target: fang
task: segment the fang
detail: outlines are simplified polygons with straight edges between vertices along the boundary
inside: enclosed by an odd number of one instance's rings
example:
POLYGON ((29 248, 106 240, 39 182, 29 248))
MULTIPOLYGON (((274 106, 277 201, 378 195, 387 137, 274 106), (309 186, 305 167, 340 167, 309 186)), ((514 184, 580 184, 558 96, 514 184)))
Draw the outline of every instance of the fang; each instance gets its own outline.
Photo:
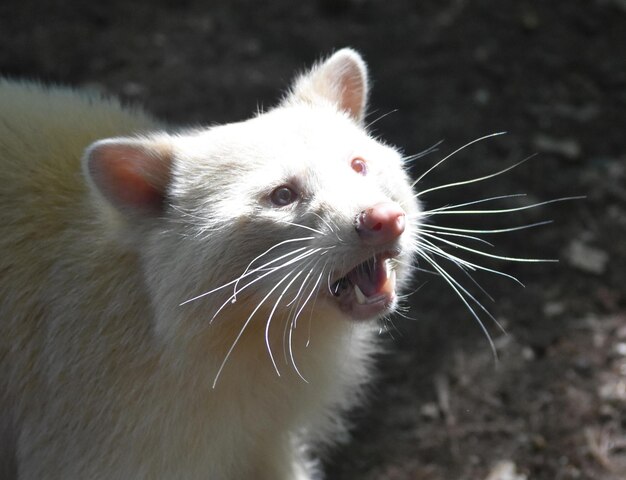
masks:
POLYGON ((358 304, 365 304, 367 299, 366 297, 361 290, 358 285, 354 285, 354 291, 356 299, 358 304))

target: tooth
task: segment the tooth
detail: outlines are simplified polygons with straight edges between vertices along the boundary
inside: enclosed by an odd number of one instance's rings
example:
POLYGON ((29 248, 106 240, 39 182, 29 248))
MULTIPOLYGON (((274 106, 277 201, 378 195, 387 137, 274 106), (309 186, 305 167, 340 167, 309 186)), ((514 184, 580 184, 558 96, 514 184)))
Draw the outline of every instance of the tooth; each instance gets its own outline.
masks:
POLYGON ((392 271, 391 265, 389 259, 386 259, 384 263, 386 272, 386 276, 389 277, 391 275, 392 271))
POLYGON ((396 282, 396 271, 394 270, 392 270, 390 275, 390 279, 389 282, 392 287, 392 290, 395 290, 396 282))
POLYGON ((365 304, 366 302, 366 297, 361 290, 358 285, 355 284, 354 287, 355 296, 358 304, 365 304))
POLYGON ((387 293, 387 294, 391 294, 395 292, 396 282, 396 274, 395 270, 392 270, 390 275, 385 282, 381 289, 381 291, 387 293))

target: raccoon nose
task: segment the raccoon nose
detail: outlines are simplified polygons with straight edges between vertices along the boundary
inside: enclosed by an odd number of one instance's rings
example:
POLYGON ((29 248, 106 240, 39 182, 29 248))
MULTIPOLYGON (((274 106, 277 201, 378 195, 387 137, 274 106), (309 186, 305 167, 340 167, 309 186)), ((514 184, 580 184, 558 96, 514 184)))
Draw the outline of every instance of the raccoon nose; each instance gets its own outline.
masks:
POLYGON ((374 246, 384 245, 398 238, 405 231, 405 212, 397 203, 391 202, 383 202, 375 205, 363 211, 357 215, 355 228, 362 241, 367 245, 374 246))

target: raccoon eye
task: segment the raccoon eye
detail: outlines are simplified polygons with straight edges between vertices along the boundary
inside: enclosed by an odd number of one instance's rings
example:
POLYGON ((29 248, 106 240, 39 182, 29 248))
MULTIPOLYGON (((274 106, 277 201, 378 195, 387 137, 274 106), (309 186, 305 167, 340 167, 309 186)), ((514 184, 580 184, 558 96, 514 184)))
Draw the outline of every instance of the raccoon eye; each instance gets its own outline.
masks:
POLYGON ((362 175, 366 175, 367 173, 367 166, 365 161, 361 158, 357 157, 358 158, 354 158, 351 162, 351 167, 355 172, 360 174, 362 175))
POLYGON ((284 206, 288 205, 292 203, 296 200, 298 196, 296 192, 291 188, 285 185, 278 187, 271 193, 271 200, 274 205, 279 206, 284 206))

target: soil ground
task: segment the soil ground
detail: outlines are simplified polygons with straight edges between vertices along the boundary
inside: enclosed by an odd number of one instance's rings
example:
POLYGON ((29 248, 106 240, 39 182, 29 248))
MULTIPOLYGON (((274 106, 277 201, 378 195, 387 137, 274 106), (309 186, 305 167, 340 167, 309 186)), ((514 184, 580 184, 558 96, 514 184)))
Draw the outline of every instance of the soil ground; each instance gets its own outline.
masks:
POLYGON ((441 278, 418 271, 406 318, 397 317, 382 336, 388 353, 380 357, 378 375, 367 405, 353 413, 353 439, 328 457, 325 467, 328 479, 433 480, 437 479, 540 480, 590 479, 609 480, 626 479, 626 57, 626 3, 622 0, 517 1, 463 0, 347 0, 289 1, 111 0, 104 2, 5 0, 0 5, 0 73, 96 89, 141 106, 170 122, 181 125, 218 123, 245 118, 260 105, 273 105, 294 72, 343 45, 360 50, 370 65, 373 87, 370 116, 374 132, 413 155, 444 139, 437 152, 413 162, 415 176, 455 149, 483 135, 504 130, 510 133, 475 144, 454 156, 417 185, 418 190, 493 173, 537 152, 534 158, 510 172, 470 187, 451 188, 423 196, 426 209, 504 194, 528 194, 491 204, 495 208, 511 208, 565 196, 585 195, 587 199, 551 204, 515 213, 441 218, 441 225, 501 228, 552 219, 551 225, 487 237, 496 247, 466 243, 502 255, 560 259, 559 263, 523 264, 467 255, 472 260, 521 279, 525 289, 503 277, 482 272, 474 277, 495 300, 491 301, 459 271, 455 273, 507 331, 503 334, 483 311, 478 311, 498 350, 497 362, 481 327, 441 278))

